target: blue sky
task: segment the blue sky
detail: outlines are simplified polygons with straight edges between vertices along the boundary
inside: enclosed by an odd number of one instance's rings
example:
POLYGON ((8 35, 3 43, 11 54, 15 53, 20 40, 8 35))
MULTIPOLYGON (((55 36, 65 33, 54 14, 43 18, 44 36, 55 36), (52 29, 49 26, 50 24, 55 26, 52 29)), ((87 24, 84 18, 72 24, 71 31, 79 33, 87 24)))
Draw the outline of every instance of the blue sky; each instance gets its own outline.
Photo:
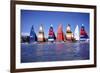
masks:
POLYGON ((21 33, 25 33, 29 34, 31 29, 32 25, 34 26, 34 30, 36 33, 37 34, 38 34, 39 28, 40 25, 42 24, 44 28, 45 37, 48 37, 48 33, 50 26, 50 24, 52 24, 54 29, 55 34, 57 33, 57 29, 59 24, 62 24, 63 26, 63 30, 64 34, 66 32, 66 28, 67 24, 70 24, 71 26, 71 30, 73 33, 77 24, 79 25, 79 30, 82 24, 84 24, 86 31, 88 34, 89 36, 89 24, 90 26, 89 20, 90 18, 89 13, 85 13, 73 12, 63 12, 49 11, 42 11, 28 10, 21 10, 21 33))

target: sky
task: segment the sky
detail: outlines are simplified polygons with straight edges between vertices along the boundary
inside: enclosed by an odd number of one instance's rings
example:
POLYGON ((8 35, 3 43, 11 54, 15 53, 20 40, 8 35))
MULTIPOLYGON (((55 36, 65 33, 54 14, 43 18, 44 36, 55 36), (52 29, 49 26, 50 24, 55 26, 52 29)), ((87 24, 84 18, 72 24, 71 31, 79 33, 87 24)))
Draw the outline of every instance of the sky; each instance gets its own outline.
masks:
POLYGON ((32 25, 34 26, 34 30, 37 36, 39 31, 39 26, 42 24, 43 25, 45 37, 48 37, 48 34, 51 23, 53 26, 53 30, 54 28, 55 35, 57 35, 57 29, 59 24, 62 24, 63 28, 63 31, 66 35, 66 28, 67 24, 70 24, 71 26, 71 31, 74 32, 76 25, 78 25, 80 30, 82 24, 84 24, 85 28, 85 29, 89 36, 89 29, 90 25, 89 27, 90 23, 89 21, 90 19, 90 14, 88 13, 84 13, 80 12, 82 13, 76 12, 65 12, 51 11, 43 11, 29 10, 21 10, 21 34, 28 34, 26 35, 30 34, 30 32, 32 25))

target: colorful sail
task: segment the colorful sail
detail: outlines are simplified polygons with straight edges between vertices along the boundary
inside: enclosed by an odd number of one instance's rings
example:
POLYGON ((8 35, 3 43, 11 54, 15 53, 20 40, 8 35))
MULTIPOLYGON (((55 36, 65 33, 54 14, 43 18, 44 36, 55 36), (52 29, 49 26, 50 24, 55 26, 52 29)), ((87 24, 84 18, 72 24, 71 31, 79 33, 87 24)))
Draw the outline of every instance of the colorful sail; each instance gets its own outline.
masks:
POLYGON ((79 40, 80 36, 79 38, 79 26, 77 25, 74 32, 74 36, 75 40, 79 40))
POLYGON ((58 27, 57 38, 56 40, 59 41, 64 41, 64 35, 61 23, 58 27))
POLYGON ((89 38, 85 30, 85 28, 83 24, 82 25, 80 31, 80 40, 87 40, 89 38))
POLYGON ((52 42, 56 39, 55 34, 53 30, 53 25, 51 24, 49 31, 48 37, 48 41, 52 42))
POLYGON ((44 42, 45 41, 44 32, 42 24, 41 24, 39 29, 38 38, 39 43, 40 42, 44 42))
POLYGON ((34 27, 32 25, 30 33, 30 41, 31 43, 37 41, 37 37, 35 32, 34 31, 34 27))
POLYGON ((71 28, 69 23, 66 28, 66 40, 71 41, 72 41, 73 38, 71 37, 73 36, 72 33, 71 28))

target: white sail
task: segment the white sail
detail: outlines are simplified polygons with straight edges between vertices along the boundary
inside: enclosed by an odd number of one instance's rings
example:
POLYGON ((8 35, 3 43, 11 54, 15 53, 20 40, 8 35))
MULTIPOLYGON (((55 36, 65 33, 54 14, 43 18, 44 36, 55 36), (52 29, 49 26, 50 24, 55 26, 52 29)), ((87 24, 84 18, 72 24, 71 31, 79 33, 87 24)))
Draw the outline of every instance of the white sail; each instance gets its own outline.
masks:
POLYGON ((39 29, 40 32, 43 32, 43 28, 42 23, 39 29))
POLYGON ((79 29, 78 25, 77 25, 74 32, 74 38, 77 40, 79 40, 79 29))

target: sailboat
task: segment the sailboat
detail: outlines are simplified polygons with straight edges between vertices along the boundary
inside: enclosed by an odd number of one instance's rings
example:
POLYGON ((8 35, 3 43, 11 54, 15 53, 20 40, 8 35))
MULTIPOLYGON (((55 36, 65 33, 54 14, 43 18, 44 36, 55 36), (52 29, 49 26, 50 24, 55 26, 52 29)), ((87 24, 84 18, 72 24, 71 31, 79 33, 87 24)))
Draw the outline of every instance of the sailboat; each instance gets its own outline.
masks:
POLYGON ((80 36, 79 38, 79 26, 77 25, 74 32, 74 38, 75 40, 79 40, 80 36))

